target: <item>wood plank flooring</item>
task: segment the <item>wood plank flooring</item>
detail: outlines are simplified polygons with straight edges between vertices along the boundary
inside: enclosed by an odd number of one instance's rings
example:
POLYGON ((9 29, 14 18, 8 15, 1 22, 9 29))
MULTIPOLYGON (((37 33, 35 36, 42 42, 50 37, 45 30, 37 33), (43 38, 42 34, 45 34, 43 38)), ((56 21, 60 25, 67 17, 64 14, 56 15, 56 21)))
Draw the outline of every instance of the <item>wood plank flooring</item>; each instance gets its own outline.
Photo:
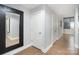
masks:
MULTIPOLYGON (((17 55, 78 55, 79 53, 79 49, 71 50, 69 49, 70 45, 69 40, 70 42, 70 37, 72 37, 72 35, 63 35, 63 37, 55 42, 53 46, 51 47, 47 53, 44 53, 40 50, 34 47, 30 47, 16 54, 17 55)), ((74 40, 73 38, 72 40, 74 40)), ((73 37, 74 39, 74 36, 73 37)))

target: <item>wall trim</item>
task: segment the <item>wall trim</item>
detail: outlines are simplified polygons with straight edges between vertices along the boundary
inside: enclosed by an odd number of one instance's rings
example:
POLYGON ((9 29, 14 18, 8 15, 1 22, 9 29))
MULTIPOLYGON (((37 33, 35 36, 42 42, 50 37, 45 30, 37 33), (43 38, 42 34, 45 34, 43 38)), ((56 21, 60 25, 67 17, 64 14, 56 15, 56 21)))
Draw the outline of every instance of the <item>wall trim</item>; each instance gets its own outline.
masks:
POLYGON ((52 42, 51 43, 47 48, 43 49, 40 50, 45 53, 53 46, 53 45, 57 40, 57 39, 52 42))
POLYGON ((63 36, 63 32, 58 38, 57 40, 61 39, 63 36))
POLYGON ((4 55, 13 55, 29 47, 33 45, 31 44, 26 45, 28 46, 24 46, 11 51, 7 53, 2 54, 4 55))
POLYGON ((40 50, 45 53, 52 47, 53 47, 53 44, 62 37, 62 36, 62 35, 58 37, 60 38, 58 38, 51 42, 51 43, 47 48, 43 49, 40 50))
POLYGON ((47 48, 43 49, 40 50, 45 53, 53 46, 53 43, 51 43, 47 48))

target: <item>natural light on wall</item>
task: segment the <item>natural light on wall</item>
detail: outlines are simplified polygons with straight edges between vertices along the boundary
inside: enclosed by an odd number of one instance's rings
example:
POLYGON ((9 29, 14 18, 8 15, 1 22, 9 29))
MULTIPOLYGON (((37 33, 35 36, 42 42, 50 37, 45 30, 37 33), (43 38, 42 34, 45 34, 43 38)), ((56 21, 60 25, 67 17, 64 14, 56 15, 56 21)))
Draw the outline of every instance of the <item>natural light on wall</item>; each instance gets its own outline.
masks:
POLYGON ((74 29, 74 22, 70 22, 70 28, 73 29, 74 29))

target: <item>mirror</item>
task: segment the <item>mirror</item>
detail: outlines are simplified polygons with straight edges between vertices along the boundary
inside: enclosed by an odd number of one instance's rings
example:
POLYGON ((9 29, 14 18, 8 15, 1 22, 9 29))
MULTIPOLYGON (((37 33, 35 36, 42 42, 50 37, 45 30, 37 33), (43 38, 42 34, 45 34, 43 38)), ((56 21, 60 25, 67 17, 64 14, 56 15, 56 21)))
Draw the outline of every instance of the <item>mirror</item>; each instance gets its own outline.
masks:
POLYGON ((6 48, 14 45, 19 44, 19 25, 20 21, 19 23, 20 19, 20 15, 18 14, 7 12, 6 14, 5 12, 6 18, 6 25, 5 23, 6 29, 6 41, 5 39, 6 43, 6 48))
POLYGON ((0 54, 4 54, 3 53, 11 51, 11 50, 19 48, 19 47, 23 46, 23 13, 24 15, 23 11, 10 7, 9 7, 5 5, 1 5, 0 3, 0 54))

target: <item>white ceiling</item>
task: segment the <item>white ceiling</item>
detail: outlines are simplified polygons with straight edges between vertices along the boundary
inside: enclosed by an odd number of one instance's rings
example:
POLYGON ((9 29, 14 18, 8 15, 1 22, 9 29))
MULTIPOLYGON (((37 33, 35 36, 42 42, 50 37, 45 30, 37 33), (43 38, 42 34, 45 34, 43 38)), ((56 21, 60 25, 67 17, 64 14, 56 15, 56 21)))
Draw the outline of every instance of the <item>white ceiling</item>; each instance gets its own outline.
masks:
POLYGON ((69 17, 74 16, 75 7, 77 7, 77 5, 73 4, 74 5, 70 4, 52 4, 54 5, 49 5, 50 8, 58 14, 64 17, 69 17))
POLYGON ((30 10, 34 8, 39 6, 41 4, 23 4, 21 5, 30 10))
MULTIPOLYGON (((55 12, 59 15, 64 16, 62 17, 67 17, 74 16, 74 8, 78 6, 79 5, 71 4, 48 4, 49 7, 55 12)), ((22 6, 26 7, 28 9, 32 9, 39 6, 41 4, 23 4, 22 6)))
MULTIPOLYGON (((48 5, 54 12, 63 17, 69 17, 74 16, 74 9, 75 7, 79 7, 78 4, 48 4, 48 5)), ((17 4, 18 6, 22 6, 30 10, 34 8, 38 7, 43 4, 17 4)), ((7 4, 6 3, 6 5, 7 5, 7 4)), ((15 6, 16 6, 16 5, 15 4, 15 6)))

